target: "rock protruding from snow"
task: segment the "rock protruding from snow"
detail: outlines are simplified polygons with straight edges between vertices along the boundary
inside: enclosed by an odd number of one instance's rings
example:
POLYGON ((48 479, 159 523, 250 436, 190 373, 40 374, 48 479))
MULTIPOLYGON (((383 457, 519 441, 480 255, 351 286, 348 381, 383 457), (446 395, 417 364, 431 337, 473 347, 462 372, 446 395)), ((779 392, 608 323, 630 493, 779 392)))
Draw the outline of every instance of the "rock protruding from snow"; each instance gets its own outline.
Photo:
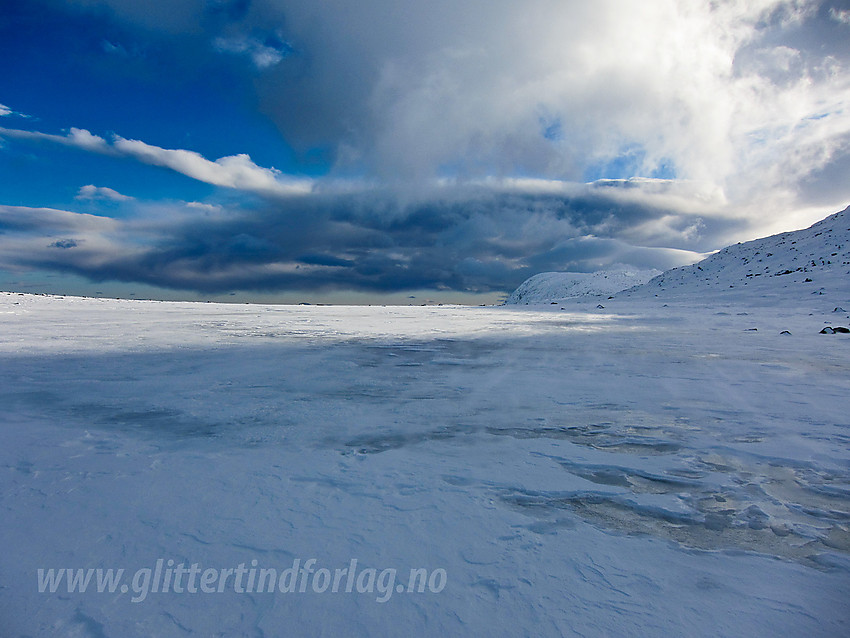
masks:
POLYGON ((850 328, 839 326, 832 327, 828 326, 823 328, 820 332, 820 334, 850 334, 850 328))
POLYGON ((551 272, 537 274, 523 282, 507 299, 506 304, 541 304, 574 297, 595 296, 608 296, 647 282, 661 272, 657 270, 640 270, 625 267, 591 273, 551 272))
POLYGON ((643 286, 626 294, 637 296, 654 295, 658 297, 683 294, 706 294, 746 291, 748 298, 793 294, 833 294, 844 296, 850 294, 850 206, 803 230, 788 232, 727 247, 698 263, 666 271, 643 286))

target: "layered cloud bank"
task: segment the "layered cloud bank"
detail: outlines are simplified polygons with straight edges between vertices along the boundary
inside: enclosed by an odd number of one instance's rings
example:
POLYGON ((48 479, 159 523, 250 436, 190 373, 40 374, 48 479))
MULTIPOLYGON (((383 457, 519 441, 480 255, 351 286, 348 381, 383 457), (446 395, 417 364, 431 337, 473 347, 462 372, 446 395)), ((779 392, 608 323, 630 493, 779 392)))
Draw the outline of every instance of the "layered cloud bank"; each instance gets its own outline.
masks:
MULTIPOLYGON (((545 184, 535 193, 530 185, 438 185, 421 197, 390 189, 334 189, 261 201, 254 207, 237 209, 207 204, 172 202, 162 210, 130 201, 129 206, 146 212, 122 220, 62 210, 0 206, 0 227, 6 232, 0 246, 0 264, 8 268, 23 267, 78 273, 96 281, 115 280, 210 292, 237 290, 312 290, 332 288, 385 292, 418 289, 499 292, 513 288, 533 273, 560 267, 589 272, 621 261, 662 269, 697 260, 700 254, 686 248, 697 223, 690 216, 668 217, 659 225, 654 207, 618 199, 620 189, 597 185, 581 187, 545 184)), ((109 205, 125 204, 121 194, 105 193, 109 205)), ((103 194, 97 187, 82 189, 85 195, 103 194)))

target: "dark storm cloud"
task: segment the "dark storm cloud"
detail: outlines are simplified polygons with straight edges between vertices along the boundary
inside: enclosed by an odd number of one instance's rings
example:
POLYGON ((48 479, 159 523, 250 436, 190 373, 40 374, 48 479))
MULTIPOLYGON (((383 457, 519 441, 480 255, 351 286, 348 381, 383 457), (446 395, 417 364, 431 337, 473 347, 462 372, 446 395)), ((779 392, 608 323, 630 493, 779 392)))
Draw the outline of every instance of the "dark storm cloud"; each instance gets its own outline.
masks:
POLYGON ((698 255, 687 248, 699 243, 671 230, 665 248, 637 248, 616 237, 660 216, 656 207, 613 200, 607 188, 587 187, 576 193, 535 192, 531 189, 442 186, 426 197, 411 198, 410 194, 391 190, 325 193, 271 200, 256 208, 233 209, 211 216, 194 213, 192 208, 177 205, 167 221, 119 221, 61 211, 31 213, 31 209, 2 207, 0 219, 8 230, 0 255, 4 266, 41 268, 81 274, 95 281, 116 280, 203 292, 341 289, 386 292, 425 288, 477 292, 509 291, 529 276, 543 270, 593 270, 617 263, 639 262, 641 266, 663 268, 694 260, 698 255), (38 247, 69 247, 68 232, 75 234, 73 250, 56 251, 38 247))

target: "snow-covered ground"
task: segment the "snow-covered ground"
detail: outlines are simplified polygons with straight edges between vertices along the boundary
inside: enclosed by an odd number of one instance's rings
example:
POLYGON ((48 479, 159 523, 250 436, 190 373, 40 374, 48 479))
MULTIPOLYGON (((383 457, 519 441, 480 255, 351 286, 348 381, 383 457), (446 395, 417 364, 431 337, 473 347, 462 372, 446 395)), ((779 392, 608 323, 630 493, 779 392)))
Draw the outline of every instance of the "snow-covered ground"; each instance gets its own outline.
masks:
POLYGON ((842 636, 850 634, 850 334, 819 335, 823 326, 850 326, 849 279, 825 267, 773 277, 712 296, 699 286, 650 286, 607 300, 588 298, 533 307, 346 307, 232 305, 125 301, 0 294, 0 509, 0 624, 3 636, 560 636, 842 636), (316 592, 324 582, 304 577, 305 592, 262 591, 225 579, 222 593, 156 591, 141 586, 157 564, 212 569, 287 569, 311 559, 314 575, 356 565, 363 589, 316 592), (114 592, 38 591, 38 569, 126 569, 114 592), (433 579, 425 591, 407 591, 409 569, 424 568, 433 579), (369 568, 384 576, 369 592, 369 568))

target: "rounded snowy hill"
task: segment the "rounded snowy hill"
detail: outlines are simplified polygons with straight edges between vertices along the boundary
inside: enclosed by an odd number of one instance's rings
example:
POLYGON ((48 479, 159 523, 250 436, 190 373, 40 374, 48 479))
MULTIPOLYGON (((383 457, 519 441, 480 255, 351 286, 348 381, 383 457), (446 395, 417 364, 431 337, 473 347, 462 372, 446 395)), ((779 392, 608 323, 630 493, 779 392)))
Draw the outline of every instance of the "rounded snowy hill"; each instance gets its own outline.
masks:
POLYGON ((624 292, 621 296, 664 296, 694 293, 702 295, 707 293, 744 294, 751 298, 819 294, 850 296, 850 206, 803 230, 787 232, 727 247, 698 263, 666 271, 639 288, 624 292))
POLYGON ((657 270, 640 270, 623 268, 587 273, 559 272, 546 272, 535 275, 523 282, 508 298, 505 304, 541 304, 569 298, 593 296, 608 296, 647 282, 661 272, 657 270))

